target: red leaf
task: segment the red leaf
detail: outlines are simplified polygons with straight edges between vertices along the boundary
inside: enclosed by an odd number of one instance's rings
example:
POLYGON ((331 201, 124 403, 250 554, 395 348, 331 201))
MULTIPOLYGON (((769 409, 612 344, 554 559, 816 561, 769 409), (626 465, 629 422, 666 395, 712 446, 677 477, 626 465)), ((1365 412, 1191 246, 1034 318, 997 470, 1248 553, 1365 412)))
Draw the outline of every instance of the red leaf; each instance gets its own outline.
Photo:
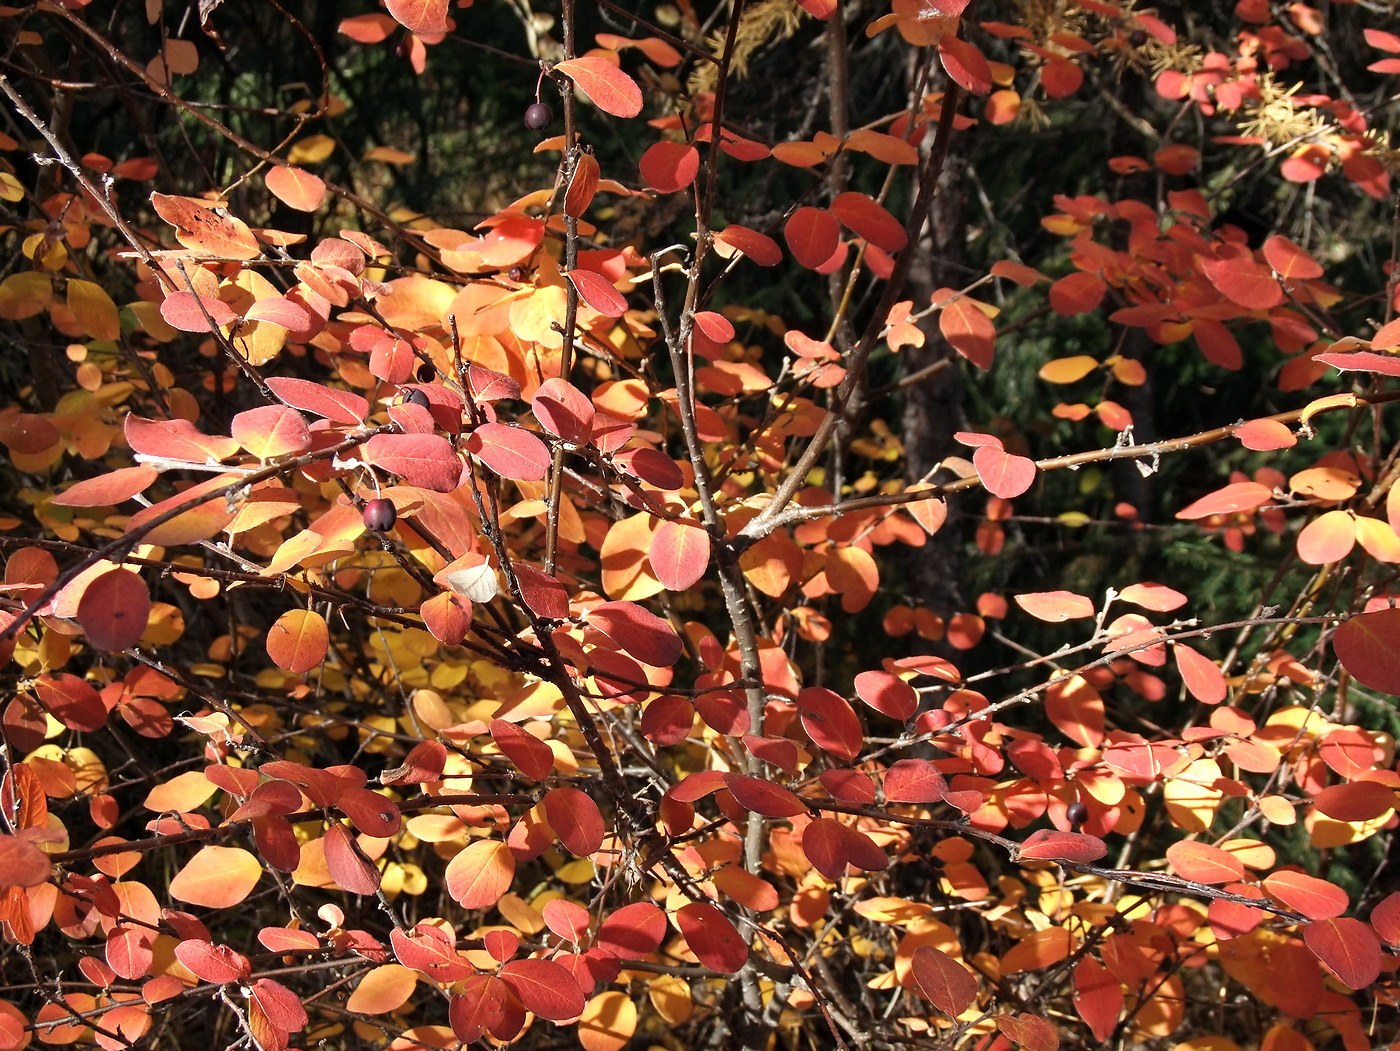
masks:
POLYGON ((859 718, 847 700, 830 690, 820 687, 807 687, 798 694, 796 701, 801 714, 802 726, 817 745, 841 759, 852 760, 857 756, 864 742, 864 731, 859 718))
POLYGON ((555 578, 534 567, 524 563, 517 563, 513 568, 525 605, 538 617, 560 620, 569 618, 569 600, 567 591, 562 583, 555 578))
POLYGON ((337 885, 353 894, 372 895, 378 891, 380 884, 380 874, 374 864, 355 848, 353 836, 344 824, 337 822, 329 827, 323 841, 327 869, 337 885))
POLYGON ((621 451, 615 458, 616 464, 623 470, 639 479, 664 490, 673 491, 685 485, 685 474, 672 458, 659 450, 650 448, 621 451))
POLYGON ((997 1028, 1007 1039, 1029 1051, 1056 1051, 1060 1044, 1059 1035, 1054 1026, 1047 1020, 1027 1013, 1014 1016, 1005 1013, 996 1017, 997 1028))
POLYGON ((538 481, 544 479, 548 472, 551 460, 548 448, 537 436, 519 428, 497 423, 487 423, 475 428, 468 441, 467 448, 500 477, 520 481, 538 481))
POLYGON ((1370 926, 1354 918, 1345 917, 1316 921, 1304 929, 1304 941, 1323 964, 1343 983, 1355 991, 1371 986, 1379 976, 1383 960, 1380 942, 1370 926))
POLYGON ((1108 852, 1106 844, 1097 837, 1082 833, 1065 832, 1051 829, 1041 829, 1034 832, 1019 846, 1016 860, 1064 860, 1083 864, 1095 861, 1105 856, 1108 852))
POLYGON ((1098 308, 1107 292, 1107 285, 1098 274, 1087 272, 1075 272, 1058 279, 1052 286, 1049 292, 1050 306, 1061 316, 1071 316, 1090 313, 1098 308))
POLYGON ((416 34, 441 34, 447 32, 448 0, 386 0, 386 6, 390 15, 407 29, 416 34))
POLYGON ((1028 593, 1014 596, 1014 601, 1024 610, 1037 619, 1053 623, 1057 623, 1072 619, 1091 618, 1095 615, 1094 603, 1087 597, 1068 591, 1056 591, 1052 592, 1028 593))
POLYGON ((552 772, 554 765, 554 753, 543 741, 514 724, 501 719, 493 719, 490 725, 491 736, 504 755, 526 776, 537 781, 542 781, 552 772))
POLYGON ((248 959, 226 945, 220 944, 216 945, 206 940, 186 939, 175 946, 174 953, 177 959, 197 977, 203 981, 219 984, 237 981, 244 981, 250 976, 250 965, 248 959))
POLYGON ((135 646, 148 626, 151 602, 145 583, 138 573, 119 567, 102 573, 88 582, 78 603, 76 618, 93 648, 110 652, 120 652, 135 646))
POLYGON ((888 252, 894 253, 903 249, 907 242, 907 236, 904 227, 879 203, 867 195, 849 190, 838 195, 829 206, 830 212, 843 224, 865 240, 888 252))
POLYGON ((1173 651, 1177 666, 1188 692, 1201 703, 1212 705, 1221 703, 1228 695, 1228 688, 1222 668, 1191 647, 1175 642, 1173 651))
POLYGON ((947 788, 946 780, 932 761, 921 759, 904 759, 896 762, 886 771, 883 785, 886 801, 893 803, 916 803, 935 802, 944 798, 947 788))
POLYGON ((698 172, 700 157, 694 146, 676 141, 662 140, 649 147, 640 160, 640 172, 645 183, 662 194, 669 194, 685 189, 693 182, 698 172))
POLYGON ((858 697, 877 711, 896 719, 907 721, 918 709, 918 694, 910 684, 894 674, 883 671, 866 671, 855 676, 854 686, 858 697))
POLYGON ((1035 462, 1028 458, 1008 453, 998 445, 982 445, 973 452, 973 464, 985 488, 995 496, 1010 499, 1021 495, 1030 489, 1035 480, 1036 470, 1035 462))
POLYGON ((546 431, 574 445, 586 444, 590 438, 596 411, 590 399, 568 381, 554 376, 542 383, 531 400, 531 407, 540 423, 546 431))
POLYGON ((596 938, 597 946, 624 960, 645 958, 657 949, 666 935, 667 925, 664 912, 651 902, 637 902, 613 911, 603 920, 596 938))
POLYGON ((829 260, 837 249, 840 239, 839 222, 830 212, 810 206, 802 206, 795 211, 785 224, 784 235, 793 256, 800 265, 809 269, 817 269, 829 260))
POLYGON ((595 196, 599 182, 600 168, 598 161, 591 153, 581 153, 577 159, 575 169, 565 194, 564 209, 566 215, 577 218, 584 214, 595 196))
POLYGON ((280 1030, 289 1034, 305 1027, 309 1020, 299 997, 289 989, 274 980, 262 978, 254 981, 249 990, 250 995, 270 1022, 280 1030))
POLYGON ((506 1008, 512 991, 500 978, 485 974, 471 974, 462 985, 462 995, 451 997, 449 1003, 449 1021, 454 1034, 465 1044, 478 1040, 487 1031, 499 1025, 506 1017, 506 1008))
POLYGON ((1349 822, 1368 821, 1381 817, 1397 806, 1397 797, 1393 788, 1376 781, 1352 781, 1329 786, 1313 796, 1313 804, 1320 813, 1339 821, 1349 822))
POLYGON ((581 790, 567 786, 561 786, 546 793, 543 799, 545 813, 551 827, 563 845, 573 854, 586 858, 598 852, 604 842, 607 827, 595 801, 581 790))
POLYGON ((446 761, 446 748, 441 742, 433 740, 424 740, 413 746, 399 767, 384 771, 379 778, 380 783, 387 785, 400 784, 419 784, 439 780, 443 773, 446 761))
POLYGON ((269 405, 241 411, 231 421, 231 436, 254 456, 261 460, 269 460, 306 451, 312 447, 312 435, 303 416, 294 409, 284 405, 269 405))
POLYGON ((676 663, 684 652, 683 646, 672 625, 634 602, 617 601, 600 604, 587 612, 587 621, 605 634, 624 651, 639 660, 654 667, 668 667, 676 663))
POLYGON ((793 792, 770 781, 760 778, 730 773, 725 775, 725 785, 743 808, 768 817, 788 817, 807 812, 807 807, 793 792))
POLYGON ((1338 627, 1332 638, 1332 645, 1338 659, 1351 675, 1365 686, 1387 694, 1400 695, 1400 609, 1388 608, 1352 617, 1338 627))
POLYGON ((34 842, 35 836, 22 833, 18 835, 0 835, 0 887, 32 887, 45 883, 52 874, 53 868, 49 856, 34 842))
POLYGON ((599 109, 618 117, 629 118, 637 116, 643 108, 642 92, 634 80, 615 65, 603 58, 593 55, 558 62, 554 68, 570 77, 599 109))
POLYGON ((700 523, 689 520, 666 520, 661 522, 651 540, 648 557, 656 577, 667 590, 681 592, 689 590, 703 577, 710 561, 710 539, 708 533, 700 523))
POLYGON ((677 910, 675 920, 690 949, 702 965, 723 973, 735 973, 743 967, 748 958, 748 946, 730 920, 715 906, 706 902, 692 902, 677 910))
POLYGON ((1123 986, 1115 976, 1096 960, 1086 957, 1075 966, 1073 1002, 1076 1010, 1100 1043, 1106 1043, 1114 1031, 1125 1002, 1123 986))
POLYGON ((1243 352, 1233 333, 1221 322, 1207 318, 1197 318, 1192 321, 1192 332, 1202 353, 1210 362, 1228 370, 1237 371, 1243 367, 1243 352))
POLYGON ((1263 254, 1268 263, 1285 281, 1315 279, 1323 276, 1325 270, 1306 250, 1285 236, 1276 234, 1267 239, 1263 245, 1263 254))
POLYGON ((160 311, 162 318, 172 327, 180 331, 192 333, 211 332, 234 323, 238 320, 238 314, 224 302, 215 298, 200 296, 188 291, 176 291, 168 294, 161 304, 160 311))
POLYGON ((1374 929, 1383 940, 1391 945, 1400 946, 1400 891, 1396 891, 1381 900, 1372 910, 1370 920, 1374 929))
MULTIPOLYGON (((413 433, 409 434, 376 434, 363 445, 364 458, 374 466, 396 474, 410 485, 442 493, 451 492, 459 486, 462 470, 462 464, 451 442, 443 436, 434 434, 413 433)), ((473 438, 483 429, 502 425, 487 424, 473 433, 473 438)), ((543 471, 536 477, 543 478, 543 471)))
POLYGON ((568 272, 567 276, 578 292, 580 298, 592 309, 605 316, 614 318, 623 316, 627 308, 626 300, 623 296, 606 277, 593 271, 582 269, 575 269, 568 272))
POLYGON ((974 95, 986 95, 991 89, 993 81, 990 67, 986 59, 975 46, 957 37, 952 33, 946 33, 938 44, 940 58, 945 69, 952 80, 974 95))
POLYGON ((782 259, 781 249, 776 241, 764 234, 737 224, 731 224, 715 235, 716 241, 742 253, 760 266, 771 266, 778 265, 782 259))
POLYGON ((1400 356, 1387 353, 1378 353, 1367 351, 1335 352, 1319 354, 1313 359, 1343 371, 1367 371, 1385 375, 1400 376, 1400 356))
POLYGON ((160 472, 155 468, 147 466, 124 467, 77 483, 50 500, 52 505, 87 508, 115 506, 142 492, 158 477, 160 472))
POLYGON ((334 422, 356 427, 363 423, 368 413, 369 407, 365 398, 352 392, 330 388, 318 383, 300 379, 283 377, 268 377, 265 381, 269 389, 284 403, 334 422))
POLYGON ((955 1019, 975 1000, 978 986, 977 978, 962 964, 936 947, 921 945, 915 949, 910 962, 910 974, 919 992, 943 1013, 955 1019))
POLYGON ((549 960, 539 959, 521 959, 505 964, 499 972, 501 980, 509 986, 526 1009, 543 1018, 557 1022, 575 1018, 583 1012, 586 1002, 584 993, 571 973, 559 964, 549 960))
POLYGON ((1295 870, 1280 870, 1263 879, 1263 887, 1269 895, 1286 906, 1313 920, 1331 919, 1341 915, 1348 907, 1349 901, 1345 891, 1334 884, 1295 870))
POLYGON ((1215 256, 1201 259, 1207 277, 1226 298, 1247 309, 1269 309, 1282 303, 1285 298, 1284 291, 1268 266, 1258 263, 1249 249, 1241 245, 1228 244, 1217 246, 1215 256))
POLYGON ((75 675, 64 672, 41 675, 33 684, 34 692, 47 711, 67 727, 82 732, 94 732, 106 725, 107 709, 97 691, 91 684, 75 675))

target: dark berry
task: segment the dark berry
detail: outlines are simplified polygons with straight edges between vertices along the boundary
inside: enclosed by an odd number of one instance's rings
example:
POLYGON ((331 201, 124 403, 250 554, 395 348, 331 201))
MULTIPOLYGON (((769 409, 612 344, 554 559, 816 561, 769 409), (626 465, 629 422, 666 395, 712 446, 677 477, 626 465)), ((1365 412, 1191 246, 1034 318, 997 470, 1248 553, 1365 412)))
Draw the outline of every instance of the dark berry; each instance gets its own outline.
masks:
POLYGON ((554 117, 551 109, 546 103, 536 102, 528 107, 525 112, 524 119, 525 126, 532 130, 544 130, 552 124, 554 117))
POLYGON ((420 383, 429 383, 434 381, 438 375, 436 369, 432 364, 424 363, 417 369, 416 377, 420 383))
POLYGON ((421 389, 415 389, 408 392, 403 399, 404 404, 413 404, 427 409, 430 405, 430 400, 426 394, 421 389))
POLYGON ((1076 826, 1082 825, 1089 819, 1089 814, 1087 806, 1081 802, 1076 802, 1069 804, 1066 810, 1066 816, 1071 825, 1076 826))
POLYGON ((507 276, 510 281, 515 284, 523 284, 528 274, 524 267, 516 265, 508 269, 507 276))
POLYGON ((1139 29, 1130 33, 1128 37, 1128 42, 1131 47, 1135 48, 1141 48, 1148 42, 1148 34, 1144 31, 1139 29))
POLYGON ((393 528, 397 515, 396 508, 392 501, 386 498, 376 498, 366 502, 363 511, 363 521, 366 528, 378 532, 385 532, 393 528))

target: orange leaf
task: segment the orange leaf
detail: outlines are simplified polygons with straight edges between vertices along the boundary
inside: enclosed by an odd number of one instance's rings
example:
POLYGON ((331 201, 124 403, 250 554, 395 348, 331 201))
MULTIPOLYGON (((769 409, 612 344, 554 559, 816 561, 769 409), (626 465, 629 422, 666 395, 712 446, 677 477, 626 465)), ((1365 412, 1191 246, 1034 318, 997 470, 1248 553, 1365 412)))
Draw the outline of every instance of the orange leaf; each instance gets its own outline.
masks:
POLYGON ((1218 847, 1205 843, 1193 841, 1179 841, 1168 846, 1166 853, 1167 859, 1172 868, 1185 879, 1206 884, 1221 884, 1244 879, 1245 867, 1236 856, 1218 847))
POLYGON ((245 849, 209 845, 202 848, 172 879, 169 886, 169 894, 178 901, 215 909, 226 909, 243 901, 256 885, 262 874, 262 866, 256 857, 245 849))
POLYGON ((950 293, 957 297, 943 306, 939 314, 939 327, 944 338, 961 354, 975 365, 985 370, 990 369, 994 353, 995 327, 990 319, 980 308, 976 301, 954 293, 949 289, 940 289, 933 294, 932 301, 937 303, 950 293))
POLYGON ((495 904, 509 889, 514 877, 516 864, 515 858, 508 845, 500 840, 476 840, 451 859, 444 876, 448 894, 465 909, 471 910, 487 908, 495 904))
POLYGON ((642 93, 635 81, 617 66, 602 57, 585 56, 558 62, 554 68, 570 77, 598 108, 614 116, 628 118, 637 116, 643 108, 642 93))
POLYGON ((396 1010, 406 1002, 415 990, 418 978, 417 972, 401 964, 389 963, 374 968, 365 974, 345 1004, 345 1010, 371 1015, 385 1014, 396 1010))
POLYGON ((1033 617, 1047 622, 1058 623, 1071 619, 1092 618, 1095 614, 1094 604, 1089 598, 1069 591, 1052 591, 1054 592, 1030 593, 1014 596, 1014 601, 1033 617))
POLYGON ((637 1007, 627 993, 612 988, 600 993, 588 1000, 577 1022, 577 1038, 585 1051, 622 1051, 630 1041, 636 1030, 638 1019, 637 1007))
POLYGON ((1005 975, 1048 967, 1067 957, 1073 949, 1073 936, 1070 931, 1062 927, 1049 927, 1026 936, 1016 943, 1002 958, 1001 974, 1005 975))
POLYGON ((267 653, 279 667, 295 674, 303 674, 319 666, 325 658, 329 642, 329 631, 324 618, 315 611, 296 609, 283 613, 269 630, 266 640, 267 653))
POLYGON ((1349 511, 1335 510, 1325 513, 1306 525, 1297 538, 1298 557, 1303 561, 1316 566, 1340 561, 1353 549, 1356 537, 1356 520, 1349 511))
POLYGON ((907 242, 907 235, 903 226, 879 203, 867 195, 852 191, 840 193, 831 203, 830 211, 839 221, 861 237, 880 248, 892 253, 902 250, 907 242))
POLYGON ((290 208, 305 212, 314 212, 323 203, 327 190, 325 182, 313 173, 288 165, 272 167, 265 175, 265 182, 270 192, 290 208))
POLYGON ((1173 649, 1177 665, 1188 692, 1201 703, 1213 705, 1221 703, 1229 695, 1224 675, 1219 666, 1189 646, 1175 643, 1173 649))

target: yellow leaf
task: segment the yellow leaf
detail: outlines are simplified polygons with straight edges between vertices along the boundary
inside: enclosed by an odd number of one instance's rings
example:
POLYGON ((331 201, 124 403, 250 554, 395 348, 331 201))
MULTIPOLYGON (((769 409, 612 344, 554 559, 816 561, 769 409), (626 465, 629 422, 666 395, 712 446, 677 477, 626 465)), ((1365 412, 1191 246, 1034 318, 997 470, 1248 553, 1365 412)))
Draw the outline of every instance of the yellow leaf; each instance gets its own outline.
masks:
POLYGON ((1224 796, 1224 791, 1213 786, 1222 775, 1219 764, 1213 759, 1199 759, 1165 783, 1164 797, 1170 818, 1180 828, 1189 833, 1203 833, 1207 831, 1224 796))
POLYGON ((11 202, 16 202, 23 199, 24 193, 23 185, 13 174, 6 172, 0 172, 0 200, 11 202))
POLYGON ((1070 357, 1055 359, 1042 366, 1038 373, 1039 377, 1048 382, 1058 384, 1067 384, 1075 382, 1085 377, 1099 366, 1097 359, 1087 355, 1077 355, 1070 357))
POLYGON ((298 165, 319 163, 329 158, 335 147, 335 141, 328 135, 312 135, 294 144, 288 152, 288 160, 291 164, 298 165))
POLYGON ((95 340, 110 341, 116 340, 120 334, 120 323, 116 305, 103 288, 93 282, 77 279, 69 279, 67 283, 67 303, 70 310, 86 334, 95 340))
POLYGON ((51 301, 53 289, 49 277, 42 273, 30 271, 12 274, 0 283, 0 319, 17 320, 34 316, 44 311, 51 301))

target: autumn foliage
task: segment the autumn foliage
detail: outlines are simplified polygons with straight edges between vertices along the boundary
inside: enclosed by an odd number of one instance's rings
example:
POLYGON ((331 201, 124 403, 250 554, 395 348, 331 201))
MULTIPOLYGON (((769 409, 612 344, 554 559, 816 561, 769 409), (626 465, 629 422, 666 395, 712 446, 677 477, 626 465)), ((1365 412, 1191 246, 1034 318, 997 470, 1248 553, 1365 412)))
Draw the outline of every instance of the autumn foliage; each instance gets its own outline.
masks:
POLYGON ((1394 876, 1400 676, 1400 454, 1394 423, 1400 344, 1395 175, 1400 42, 1375 3, 1263 4, 1177 15, 1120 1, 756 0, 690 4, 412 0, 309 14, 62 0, 0 8, 6 124, 0 134, 3 517, 0 906, 5 946, 0 1051, 41 1044, 134 1047, 673 1047, 1368 1049, 1399 1041, 1400 886, 1394 876), (461 62, 492 63, 496 94, 526 103, 485 126, 497 168, 477 196, 435 215, 404 202, 429 144, 405 130, 350 152, 384 68, 411 94, 461 62), (321 83, 266 80, 263 33, 321 83), (917 389, 946 391, 955 413, 910 421, 917 389), (957 568, 946 599, 920 590, 930 564, 957 568), (932 470, 917 469, 913 434, 942 436, 932 470))

